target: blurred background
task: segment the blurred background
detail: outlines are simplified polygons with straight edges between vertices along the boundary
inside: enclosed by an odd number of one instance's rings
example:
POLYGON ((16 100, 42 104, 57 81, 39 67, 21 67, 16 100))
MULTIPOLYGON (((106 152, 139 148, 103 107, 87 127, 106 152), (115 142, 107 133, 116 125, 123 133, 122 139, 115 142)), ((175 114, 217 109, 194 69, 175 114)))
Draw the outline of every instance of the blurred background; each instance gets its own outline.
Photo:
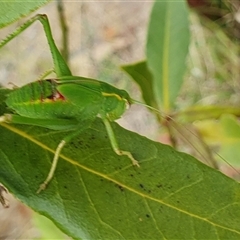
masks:
MULTIPOLYGON (((120 65, 136 62, 145 58, 145 47, 148 21, 153 1, 115 1, 111 2, 93 1, 70 1, 64 0, 62 7, 68 29, 69 65, 74 75, 96 78, 110 83, 119 88, 127 90, 133 98, 142 101, 139 88, 130 78, 119 69, 120 65)), ((239 52, 240 30, 240 2, 235 0, 230 1, 210 0, 187 0, 191 9, 190 20, 191 42, 184 86, 176 104, 177 108, 181 109, 196 104, 218 104, 239 105, 240 95, 240 59, 239 52)), ((45 72, 52 68, 52 61, 42 26, 36 23, 8 44, 1 50, 0 67, 0 83, 6 87, 19 86, 37 79, 45 72)), ((0 239, 69 239, 53 226, 50 221, 38 215, 16 201, 8 193, 7 197, 12 208, 6 209, 0 208, 0 239)), ((150 112, 143 107, 134 105, 119 122, 124 127, 152 139, 167 142, 164 136, 159 136, 159 127, 153 118, 149 117, 150 112)), ((62 46, 62 35, 58 5, 56 2, 51 2, 34 13, 43 13, 48 15, 55 40, 58 46, 62 46)), ((2 39, 25 21, 24 19, 5 28, 0 30, 0 39, 2 39)))

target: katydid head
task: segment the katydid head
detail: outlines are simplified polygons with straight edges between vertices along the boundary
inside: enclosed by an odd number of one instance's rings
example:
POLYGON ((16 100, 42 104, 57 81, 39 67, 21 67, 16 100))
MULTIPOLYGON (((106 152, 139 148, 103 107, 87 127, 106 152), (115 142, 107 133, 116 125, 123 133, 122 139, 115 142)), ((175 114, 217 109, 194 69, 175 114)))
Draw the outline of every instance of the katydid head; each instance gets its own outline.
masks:
POLYGON ((129 106, 134 103, 134 102, 133 98, 132 100, 129 94, 124 90, 120 89, 122 90, 118 90, 120 91, 120 96, 121 96, 124 101, 125 99, 125 101, 127 105, 127 109, 128 107, 129 106))
POLYGON ((120 118, 123 114, 129 107, 129 106, 132 102, 130 97, 128 93, 124 90, 119 90, 118 88, 118 91, 114 93, 102 93, 105 97, 104 105, 103 106, 103 112, 105 112, 107 116, 107 118, 111 121, 113 121, 120 118))

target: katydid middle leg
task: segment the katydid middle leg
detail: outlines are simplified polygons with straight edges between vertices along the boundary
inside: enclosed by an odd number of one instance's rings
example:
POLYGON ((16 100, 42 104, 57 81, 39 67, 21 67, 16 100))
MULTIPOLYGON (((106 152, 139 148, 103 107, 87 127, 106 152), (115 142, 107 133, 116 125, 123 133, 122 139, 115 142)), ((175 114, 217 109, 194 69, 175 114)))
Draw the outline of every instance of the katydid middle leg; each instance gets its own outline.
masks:
POLYGON ((138 161, 132 156, 131 152, 127 151, 124 151, 119 148, 114 132, 109 121, 106 117, 102 117, 102 119, 107 131, 111 145, 113 149, 116 154, 122 156, 120 155, 124 155, 126 156, 131 160, 133 165, 140 167, 138 161))

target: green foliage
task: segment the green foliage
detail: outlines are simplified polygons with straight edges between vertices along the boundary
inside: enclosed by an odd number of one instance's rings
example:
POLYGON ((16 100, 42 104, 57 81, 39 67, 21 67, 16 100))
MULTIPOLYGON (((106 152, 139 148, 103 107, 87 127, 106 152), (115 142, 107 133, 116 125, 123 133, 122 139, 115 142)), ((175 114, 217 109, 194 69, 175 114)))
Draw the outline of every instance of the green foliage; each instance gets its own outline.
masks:
POLYGON ((183 82, 183 77, 186 70, 186 59, 188 52, 190 38, 189 33, 188 11, 185 1, 171 2, 173 1, 156 1, 153 7, 148 30, 146 50, 146 60, 139 63, 124 66, 123 68, 140 86, 142 90, 144 99, 146 103, 154 107, 158 106, 158 108, 164 111, 170 112, 173 108, 183 82))
POLYGON ((186 61, 189 45, 189 32, 188 13, 187 6, 185 1, 156 1, 152 10, 148 31, 147 44, 146 48, 147 64, 154 78, 153 85, 153 92, 158 104, 161 108, 161 109, 166 111, 170 110, 177 97, 183 81, 183 75, 185 72, 186 61))
POLYGON ((39 233, 40 237, 39 236, 33 239, 43 240, 56 239, 70 239, 58 228, 57 228, 51 220, 35 212, 33 215, 33 219, 34 225, 37 229, 39 233))
POLYGON ((140 87, 141 88, 142 96, 144 100, 149 106, 153 106, 153 107, 157 106, 157 105, 153 92, 153 82, 152 75, 147 66, 146 61, 143 61, 138 63, 130 65, 122 66, 122 69, 127 72, 140 87))
MULTIPOLYGON (((98 118, 92 126, 63 149, 57 171, 52 182, 45 191, 38 195, 36 193, 37 188, 44 178, 50 166, 56 146, 66 133, 28 126, 2 124, 1 128, 0 151, 0 181, 19 199, 30 207, 53 220, 64 232, 77 239, 173 239, 177 238, 184 239, 200 238, 222 239, 226 238, 239 239, 240 231, 238 220, 240 216, 239 204, 240 200, 240 188, 238 183, 201 163, 190 156, 176 151, 168 146, 151 141, 134 133, 128 131, 114 124, 114 130, 122 147, 132 152, 140 163, 140 168, 133 167, 128 158, 117 156, 112 150, 102 123, 98 118), (193 229, 188 227, 194 225, 193 229)), ((7 112, 3 105, 0 112, 7 112)))
POLYGON ((29 1, 22 1, 14 0, 8 1, 0 0, 0 6, 1 4, 0 11, 0 28, 1 28, 23 17, 28 15, 32 12, 41 7, 47 3, 51 1, 49 0, 45 0, 37 1, 33 0, 29 1))
POLYGON ((228 163, 239 168, 240 164, 239 159, 240 151, 239 147, 240 141, 240 124, 237 118, 231 114, 222 114, 222 115, 217 123, 213 120, 209 119, 205 119, 205 120, 195 124, 202 136, 204 136, 204 140, 210 145, 215 145, 220 143, 222 147, 219 152, 220 160, 227 159, 228 163), (215 131, 211 131, 214 127, 215 131))

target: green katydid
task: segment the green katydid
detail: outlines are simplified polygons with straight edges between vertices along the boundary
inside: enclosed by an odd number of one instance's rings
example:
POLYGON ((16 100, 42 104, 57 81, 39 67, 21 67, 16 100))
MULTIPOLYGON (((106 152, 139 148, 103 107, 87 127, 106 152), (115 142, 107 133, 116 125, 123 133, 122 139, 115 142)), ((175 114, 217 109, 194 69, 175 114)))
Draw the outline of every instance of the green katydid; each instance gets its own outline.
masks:
POLYGON ((134 158, 130 152, 121 150, 119 147, 110 122, 120 118, 127 108, 133 101, 126 91, 118 89, 104 82, 99 81, 82 77, 72 76, 71 72, 59 51, 53 39, 48 19, 46 15, 36 15, 19 28, 0 43, 0 48, 28 27, 38 19, 42 23, 52 55, 56 75, 56 79, 46 79, 37 81, 26 85, 20 88, 14 90, 9 95, 6 101, 7 105, 15 114, 6 114, 0 117, 0 122, 33 125, 47 128, 55 130, 74 130, 74 132, 64 138, 59 144, 56 149, 52 165, 46 180, 40 186, 38 193, 44 190, 53 177, 57 164, 60 153, 66 143, 70 142, 73 138, 89 127, 93 120, 98 116, 103 120, 111 145, 116 154, 121 155, 125 155, 131 160, 133 165, 138 166, 138 162, 134 158))

